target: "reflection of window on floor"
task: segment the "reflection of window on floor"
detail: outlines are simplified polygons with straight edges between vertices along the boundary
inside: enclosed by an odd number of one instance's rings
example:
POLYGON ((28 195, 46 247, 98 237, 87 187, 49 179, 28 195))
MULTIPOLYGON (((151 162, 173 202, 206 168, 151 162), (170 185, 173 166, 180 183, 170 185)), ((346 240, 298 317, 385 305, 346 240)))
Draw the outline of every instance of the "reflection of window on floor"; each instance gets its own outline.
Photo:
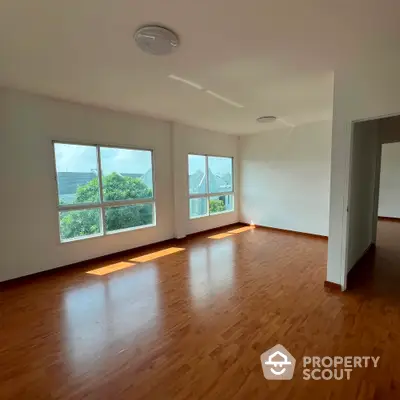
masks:
POLYGON ((219 242, 212 242, 211 247, 195 248, 190 250, 189 258, 190 284, 191 297, 193 301, 193 306, 202 308, 213 304, 216 299, 221 300, 221 295, 228 293, 234 283, 235 272, 234 257, 235 246, 233 242, 229 241, 223 241, 219 242))
POLYGON ((155 225, 155 203, 153 186, 153 170, 152 151, 121 148, 116 148, 94 145, 81 145, 62 143, 54 143, 54 149, 58 190, 58 202, 60 238, 63 242, 125 231, 147 226, 155 225))
POLYGON ((112 344, 131 340, 139 335, 148 339, 156 338, 159 333, 159 327, 162 322, 160 311, 160 301, 158 269, 149 265, 145 268, 132 268, 130 274, 112 275, 106 280, 102 280, 79 289, 75 288, 64 293, 62 311, 64 340, 68 350, 66 354, 69 362, 77 373, 85 373, 97 363, 99 355, 112 344))
POLYGON ((90 270, 86 272, 88 274, 102 276, 107 275, 112 273, 130 268, 136 265, 136 263, 144 263, 163 257, 184 251, 184 248, 171 247, 165 249, 153 252, 148 253, 144 255, 135 257, 127 261, 122 261, 105 265, 105 266, 90 270))
POLYGON ((188 159, 189 203, 190 219, 216 214, 233 211, 234 207, 233 174, 233 159, 229 157, 219 157, 200 155, 195 155, 189 154, 188 159))

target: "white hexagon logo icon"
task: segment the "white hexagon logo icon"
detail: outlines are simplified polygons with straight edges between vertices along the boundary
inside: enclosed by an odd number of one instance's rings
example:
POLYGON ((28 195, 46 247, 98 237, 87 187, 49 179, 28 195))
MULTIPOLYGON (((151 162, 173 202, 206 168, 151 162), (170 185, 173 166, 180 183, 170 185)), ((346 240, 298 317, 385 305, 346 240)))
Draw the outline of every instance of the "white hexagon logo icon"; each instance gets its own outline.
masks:
POLYGON ((291 380, 293 377, 296 361, 289 351, 282 345, 278 344, 261 355, 261 361, 264 377, 269 380, 291 380))

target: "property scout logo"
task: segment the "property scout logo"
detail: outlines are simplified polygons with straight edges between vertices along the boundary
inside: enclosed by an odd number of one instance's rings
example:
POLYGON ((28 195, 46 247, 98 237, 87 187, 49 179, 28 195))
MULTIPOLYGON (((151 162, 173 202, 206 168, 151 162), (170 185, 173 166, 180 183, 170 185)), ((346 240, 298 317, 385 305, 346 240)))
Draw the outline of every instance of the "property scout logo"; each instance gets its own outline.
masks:
MULTIPOLYGON (((304 380, 340 380, 344 379, 349 380, 351 377, 351 372, 356 368, 366 368, 371 365, 376 369, 380 357, 364 356, 344 356, 346 357, 336 356, 332 357, 328 356, 323 357, 315 356, 304 356, 302 360, 302 372, 304 380)), ((293 378, 296 361, 294 357, 283 346, 278 344, 261 355, 261 361, 264 377, 269 380, 290 380, 293 378)))

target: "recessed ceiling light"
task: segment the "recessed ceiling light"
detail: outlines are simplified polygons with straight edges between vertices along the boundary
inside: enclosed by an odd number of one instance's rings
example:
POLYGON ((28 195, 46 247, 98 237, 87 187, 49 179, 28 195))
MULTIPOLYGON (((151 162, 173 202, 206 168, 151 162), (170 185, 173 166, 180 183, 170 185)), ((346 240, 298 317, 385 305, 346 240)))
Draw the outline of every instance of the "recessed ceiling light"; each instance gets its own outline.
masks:
POLYGON ((140 49, 147 53, 154 55, 165 55, 169 54, 175 50, 179 45, 179 39, 177 35, 172 31, 166 28, 161 26, 152 25, 148 25, 139 28, 135 33, 134 38, 136 42, 140 49))
POLYGON ((276 121, 277 117, 273 116, 262 116, 258 118, 257 119, 256 121, 260 123, 271 123, 276 121))

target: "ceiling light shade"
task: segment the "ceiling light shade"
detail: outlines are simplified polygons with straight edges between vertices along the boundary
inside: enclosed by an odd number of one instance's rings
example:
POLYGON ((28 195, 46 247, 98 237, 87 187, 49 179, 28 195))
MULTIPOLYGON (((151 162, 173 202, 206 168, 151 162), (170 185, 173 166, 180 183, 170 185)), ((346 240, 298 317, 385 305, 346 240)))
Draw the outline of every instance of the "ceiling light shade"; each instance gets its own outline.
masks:
POLYGON ((179 39, 177 35, 172 31, 166 28, 159 26, 152 25, 148 25, 139 28, 134 34, 134 38, 136 43, 141 50, 147 53, 154 55, 166 55, 172 53, 179 45, 179 39))
POLYGON ((277 117, 273 116, 262 116, 258 118, 257 117, 257 122, 262 123, 271 123, 276 121, 277 117))

